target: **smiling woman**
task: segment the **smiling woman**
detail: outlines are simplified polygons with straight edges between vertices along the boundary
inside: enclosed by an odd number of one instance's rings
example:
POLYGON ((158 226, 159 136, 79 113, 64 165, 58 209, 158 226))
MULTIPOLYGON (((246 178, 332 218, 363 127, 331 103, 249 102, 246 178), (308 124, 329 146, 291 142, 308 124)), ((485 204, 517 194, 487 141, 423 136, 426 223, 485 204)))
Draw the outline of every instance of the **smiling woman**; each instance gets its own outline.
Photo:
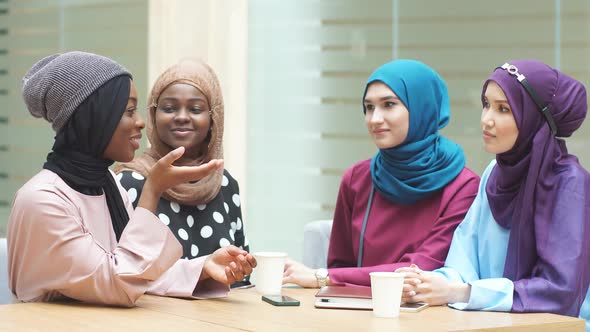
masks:
POLYGON ((101 304, 132 306, 143 293, 192 298, 225 296, 230 284, 250 273, 256 264, 255 259, 245 251, 234 247, 223 248, 206 257, 192 260, 180 259, 182 248, 171 232, 154 215, 161 193, 177 184, 195 181, 221 171, 222 160, 212 160, 200 166, 179 168, 171 164, 185 152, 183 146, 165 154, 150 167, 144 189, 134 210, 109 168, 115 160, 123 162, 132 160, 145 124, 137 111, 137 95, 130 73, 121 65, 106 57, 84 52, 69 52, 45 57, 32 66, 23 79, 23 98, 32 116, 46 118, 56 132, 54 144, 41 171, 19 189, 13 203, 8 228, 8 260, 10 289, 20 301, 49 301, 66 298, 101 304))
POLYGON ((204 94, 198 89, 192 85, 181 83, 171 85, 164 90, 160 96, 155 114, 156 131, 160 134, 160 139, 166 144, 173 148, 184 146, 186 150, 185 155, 188 158, 195 158, 206 153, 203 150, 207 148, 207 144, 210 139, 211 113, 209 104, 204 94))
POLYGON ((131 161, 135 155, 135 151, 139 149, 139 140, 142 138, 141 131, 146 125, 137 112, 137 106, 138 98, 135 85, 131 82, 129 98, 124 113, 119 122, 119 124, 103 154, 103 158, 115 161, 131 161))
MULTIPOLYGON (((139 204, 137 198, 144 189, 149 169, 160 157, 179 147, 183 147, 187 150, 182 158, 176 160, 174 164, 178 166, 203 164, 214 158, 223 158, 222 141, 224 125, 224 104, 218 79, 210 66, 203 62, 194 60, 185 60, 167 69, 158 77, 150 94, 147 129, 151 147, 133 162, 120 165, 116 169, 133 205, 139 204)), ((245 227, 242 219, 239 189, 238 183, 227 170, 221 169, 198 181, 178 185, 166 190, 158 203, 157 215, 171 230, 183 246, 183 257, 192 258, 204 256, 229 245, 234 245, 248 251, 249 247, 245 234, 245 227)))

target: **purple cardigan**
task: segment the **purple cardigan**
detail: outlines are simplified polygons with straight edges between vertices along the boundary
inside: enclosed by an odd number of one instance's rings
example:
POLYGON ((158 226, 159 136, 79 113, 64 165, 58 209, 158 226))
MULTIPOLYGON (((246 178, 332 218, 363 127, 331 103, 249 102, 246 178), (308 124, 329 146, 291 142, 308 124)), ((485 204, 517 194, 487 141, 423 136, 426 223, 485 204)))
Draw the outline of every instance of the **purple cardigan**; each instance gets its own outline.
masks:
POLYGON ((369 159, 357 163, 345 172, 340 186, 331 234, 328 258, 330 281, 335 284, 350 284, 370 286, 369 272, 378 271, 393 271, 398 268, 416 264, 424 270, 432 270, 443 266, 455 228, 462 221, 477 193, 480 177, 466 167, 459 175, 439 192, 410 206, 398 205, 387 200, 375 190, 372 206, 365 233, 363 261, 361 269, 356 267, 360 234, 372 185, 369 159))

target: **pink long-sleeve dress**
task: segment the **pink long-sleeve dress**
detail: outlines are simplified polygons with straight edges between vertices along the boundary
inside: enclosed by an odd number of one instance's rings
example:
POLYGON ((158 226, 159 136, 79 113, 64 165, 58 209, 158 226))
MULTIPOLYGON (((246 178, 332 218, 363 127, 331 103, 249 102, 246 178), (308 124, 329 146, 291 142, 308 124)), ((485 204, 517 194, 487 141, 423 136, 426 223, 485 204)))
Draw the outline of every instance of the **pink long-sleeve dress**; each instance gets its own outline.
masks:
POLYGON ((7 232, 9 285, 16 298, 21 301, 46 301, 69 298, 86 302, 111 305, 132 306, 143 293, 165 296, 196 298, 225 297, 230 288, 209 278, 198 283, 206 256, 191 260, 181 259, 182 247, 168 228, 151 212, 142 208, 133 209, 123 188, 119 185, 130 219, 117 244, 105 196, 89 196, 78 192, 70 187, 56 174, 48 170, 42 170, 17 191, 13 204, 7 232))

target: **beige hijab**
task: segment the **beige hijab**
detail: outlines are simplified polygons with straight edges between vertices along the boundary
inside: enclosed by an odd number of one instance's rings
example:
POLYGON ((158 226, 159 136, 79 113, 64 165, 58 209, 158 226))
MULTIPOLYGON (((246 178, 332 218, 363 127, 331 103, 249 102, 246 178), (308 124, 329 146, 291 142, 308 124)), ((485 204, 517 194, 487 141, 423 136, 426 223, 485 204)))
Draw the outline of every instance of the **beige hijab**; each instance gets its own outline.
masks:
MULTIPOLYGON (((118 173, 124 170, 132 170, 147 177, 151 168, 155 162, 172 150, 170 146, 160 140, 155 123, 155 114, 159 97, 164 90, 171 85, 179 83, 186 84, 193 86, 203 93, 207 99, 210 108, 211 122, 209 144, 196 156, 184 156, 175 162, 175 166, 193 166, 200 165, 213 159, 223 159, 222 142, 224 123, 224 107, 220 84, 214 71, 204 62, 197 60, 184 60, 169 68, 160 75, 153 86, 148 100, 147 135, 151 146, 141 155, 130 162, 121 164, 114 169, 118 173)), ((220 190, 223 173, 223 168, 196 182, 178 185, 169 189, 162 196, 171 201, 186 205, 206 204, 215 198, 220 190)))

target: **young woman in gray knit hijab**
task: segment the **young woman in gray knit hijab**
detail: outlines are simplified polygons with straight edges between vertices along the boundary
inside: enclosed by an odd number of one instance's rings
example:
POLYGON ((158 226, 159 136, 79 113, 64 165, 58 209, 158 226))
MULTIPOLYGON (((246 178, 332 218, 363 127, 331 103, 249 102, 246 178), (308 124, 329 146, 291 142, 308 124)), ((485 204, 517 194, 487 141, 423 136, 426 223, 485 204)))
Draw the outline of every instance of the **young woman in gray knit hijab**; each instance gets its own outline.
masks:
POLYGON ((130 73, 122 66, 106 57, 84 52, 70 52, 48 56, 39 61, 28 71, 23 80, 23 98, 31 114, 46 119, 56 132, 55 141, 42 170, 18 190, 14 200, 8 226, 9 286, 20 301, 48 301, 64 298, 103 304, 130 306, 144 293, 181 297, 206 298, 226 295, 230 284, 250 273, 256 264, 255 259, 245 251, 233 246, 221 248, 210 255, 191 260, 180 259, 183 249, 172 233, 154 214, 161 194, 169 188, 185 182, 196 181, 222 168, 223 160, 215 159, 200 166, 177 167, 172 164, 184 154, 184 148, 175 149, 158 160, 151 169, 136 209, 132 208, 127 196, 108 168, 114 161, 127 162, 133 159, 145 124, 137 111, 137 93, 130 73))

